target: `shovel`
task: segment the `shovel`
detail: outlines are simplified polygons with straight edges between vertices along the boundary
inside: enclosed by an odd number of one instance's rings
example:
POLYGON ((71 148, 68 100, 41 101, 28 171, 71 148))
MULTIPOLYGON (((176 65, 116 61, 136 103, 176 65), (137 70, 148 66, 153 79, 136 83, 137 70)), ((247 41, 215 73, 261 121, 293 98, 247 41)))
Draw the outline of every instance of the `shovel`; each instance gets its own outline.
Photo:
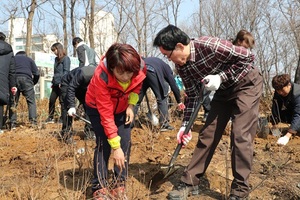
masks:
POLYGON ((281 135, 281 133, 279 129, 277 128, 271 128, 271 132, 273 136, 278 137, 282 136, 281 135))
MULTIPOLYGON (((161 170, 154 175, 150 181, 151 186, 150 184, 151 189, 157 188, 158 186, 164 182, 164 180, 174 173, 178 168, 177 166, 177 169, 174 165, 176 159, 182 147, 182 144, 178 144, 172 156, 168 166, 166 167, 161 167, 161 170)), ((198 113, 205 99, 204 97, 197 105, 197 106, 192 114, 188 123, 185 129, 183 134, 187 134, 191 128, 194 122, 198 115, 198 113)), ((208 96, 207 94, 206 98, 208 96)))
POLYGON ((87 123, 91 125, 91 122, 88 120, 82 117, 75 113, 74 115, 73 113, 74 116, 87 123))
POLYGON ((155 114, 153 114, 150 107, 149 100, 147 94, 145 94, 146 101, 148 109, 148 113, 146 114, 150 121, 153 126, 157 126, 159 123, 159 121, 155 114))

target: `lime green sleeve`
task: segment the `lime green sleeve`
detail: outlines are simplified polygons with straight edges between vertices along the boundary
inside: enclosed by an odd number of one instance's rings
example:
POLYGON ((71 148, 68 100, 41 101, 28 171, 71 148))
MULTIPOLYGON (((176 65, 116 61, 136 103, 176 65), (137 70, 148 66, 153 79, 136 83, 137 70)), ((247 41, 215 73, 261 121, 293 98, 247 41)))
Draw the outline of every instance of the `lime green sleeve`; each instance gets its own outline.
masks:
POLYGON ((139 99, 139 95, 137 93, 131 92, 129 95, 128 104, 135 105, 137 104, 135 103, 137 103, 139 99))

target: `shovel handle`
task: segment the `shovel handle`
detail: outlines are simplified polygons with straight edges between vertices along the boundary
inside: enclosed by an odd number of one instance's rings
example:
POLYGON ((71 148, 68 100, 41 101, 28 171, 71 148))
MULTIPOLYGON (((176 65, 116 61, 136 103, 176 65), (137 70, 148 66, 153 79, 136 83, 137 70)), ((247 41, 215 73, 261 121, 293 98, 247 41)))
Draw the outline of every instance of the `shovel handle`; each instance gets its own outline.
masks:
POLYGON ((91 125, 91 122, 88 120, 82 117, 75 113, 76 114, 72 114, 77 117, 81 120, 91 125))
MULTIPOLYGON (((183 134, 187 134, 191 128, 198 115, 198 113, 205 99, 202 95, 202 100, 200 101, 199 102, 194 110, 186 127, 183 134)), ((169 163, 169 169, 173 166, 176 159, 182 147, 182 143, 181 143, 179 144, 178 144, 175 150, 169 163)))

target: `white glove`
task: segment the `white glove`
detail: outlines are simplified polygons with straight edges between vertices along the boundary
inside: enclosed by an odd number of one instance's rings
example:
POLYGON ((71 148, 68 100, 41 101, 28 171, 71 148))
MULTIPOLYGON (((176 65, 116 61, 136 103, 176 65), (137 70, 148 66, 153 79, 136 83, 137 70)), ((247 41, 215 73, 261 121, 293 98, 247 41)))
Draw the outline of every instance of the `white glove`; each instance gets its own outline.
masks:
POLYGON ((68 115, 70 116, 74 116, 75 113, 76 115, 76 109, 73 107, 71 107, 68 111, 68 115))
POLYGON ((178 132, 177 134, 177 138, 178 144, 181 144, 182 142, 184 148, 189 142, 192 138, 192 134, 190 129, 189 132, 187 134, 183 134, 185 130, 185 127, 181 127, 178 132))
POLYGON ((205 83, 205 88, 210 91, 213 91, 218 90, 219 86, 220 88, 221 81, 221 77, 218 75, 209 75, 205 77, 203 77, 205 78, 201 81, 205 83))
POLYGON ((290 138, 289 137, 285 135, 285 136, 279 138, 277 142, 277 144, 282 145, 286 145, 289 141, 290 138))

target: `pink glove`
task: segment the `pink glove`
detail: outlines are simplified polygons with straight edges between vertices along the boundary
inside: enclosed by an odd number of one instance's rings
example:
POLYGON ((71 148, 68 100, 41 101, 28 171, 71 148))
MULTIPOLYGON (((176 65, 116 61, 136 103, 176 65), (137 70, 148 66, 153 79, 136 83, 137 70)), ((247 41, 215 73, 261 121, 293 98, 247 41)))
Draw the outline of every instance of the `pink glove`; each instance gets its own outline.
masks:
POLYGON ((16 87, 12 87, 11 89, 12 95, 16 95, 17 91, 17 88, 16 87))
POLYGON ((178 106, 178 110, 182 111, 183 110, 186 108, 184 104, 183 103, 179 103, 178 106))
POLYGON ((185 127, 181 127, 178 132, 177 134, 177 138, 178 144, 183 144, 183 147, 185 147, 192 138, 192 134, 190 129, 189 132, 187 134, 183 134, 185 129, 185 127))

